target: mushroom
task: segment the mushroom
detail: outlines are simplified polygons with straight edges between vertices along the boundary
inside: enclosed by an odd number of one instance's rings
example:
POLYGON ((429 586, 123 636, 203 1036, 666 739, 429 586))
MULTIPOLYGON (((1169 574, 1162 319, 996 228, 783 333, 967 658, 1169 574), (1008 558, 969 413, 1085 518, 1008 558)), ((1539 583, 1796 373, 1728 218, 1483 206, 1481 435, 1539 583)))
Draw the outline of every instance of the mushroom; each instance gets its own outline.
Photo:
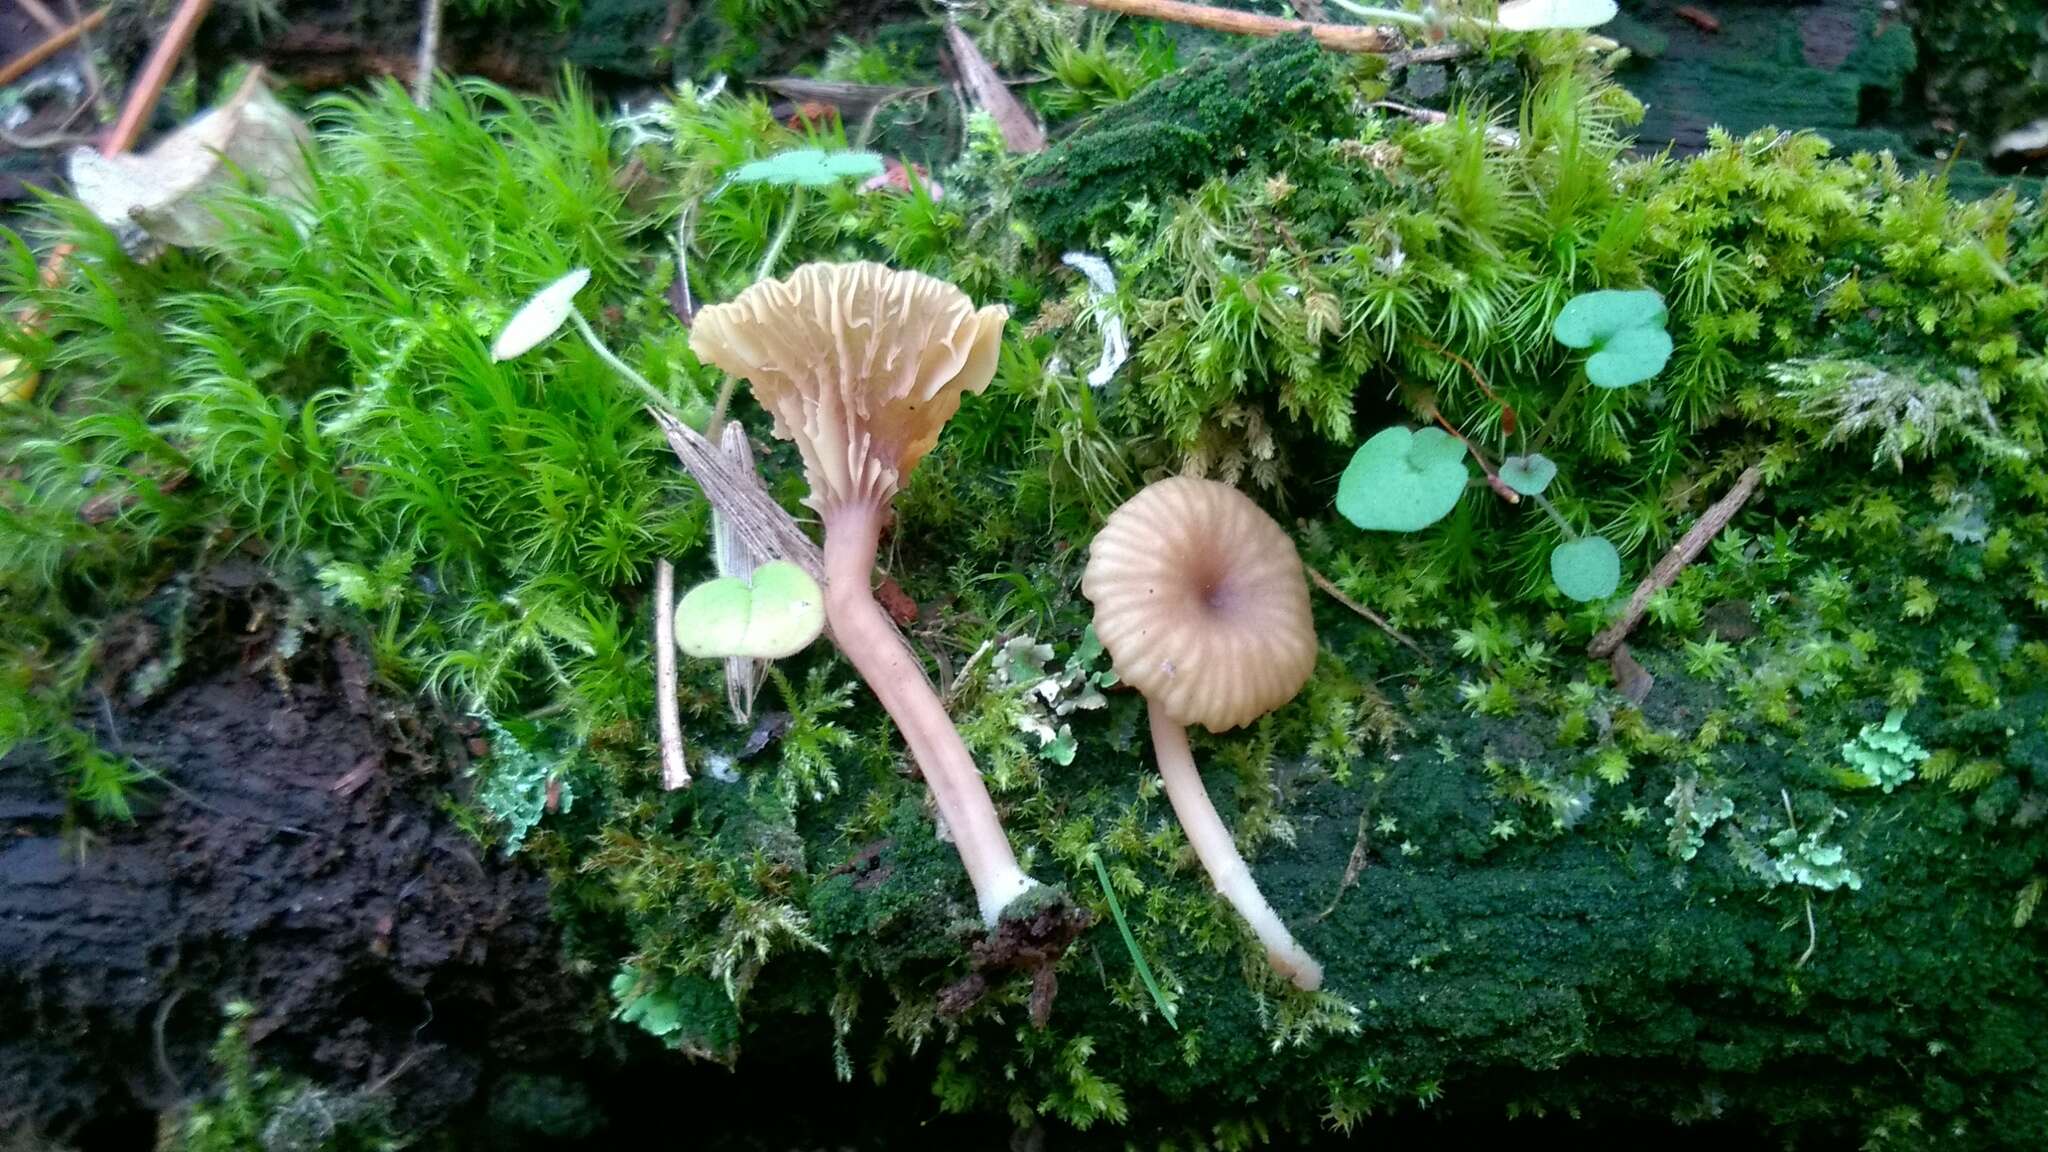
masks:
POLYGON ((983 921, 993 930, 1008 905, 1037 886, 1018 866, 982 777, 915 657, 874 598, 871 582, 881 530, 897 491, 958 408, 963 393, 983 391, 993 376, 1007 310, 997 305, 976 310, 964 292, 936 278, 869 263, 800 266, 786 279, 758 281, 729 303, 707 307, 695 318, 690 341, 699 358, 749 382, 757 401, 773 416, 775 434, 798 445, 811 491, 806 502, 819 513, 824 527, 825 613, 834 639, 896 723, 930 788, 974 888, 983 921))
POLYGON ((1316 660, 1317 646, 1303 566, 1287 533, 1250 499, 1231 485, 1189 477, 1173 477, 1148 486, 1112 513, 1092 543, 1081 589, 1095 607, 1094 627, 1119 677, 1146 696, 1155 753, 1167 795, 1200 861, 1216 887, 1255 931, 1273 968, 1305 990, 1321 986, 1322 966, 1299 946, 1264 897, 1202 784, 1187 741, 1186 726, 1195 723, 1219 733, 1247 724, 1293 698, 1305 683, 1316 660))

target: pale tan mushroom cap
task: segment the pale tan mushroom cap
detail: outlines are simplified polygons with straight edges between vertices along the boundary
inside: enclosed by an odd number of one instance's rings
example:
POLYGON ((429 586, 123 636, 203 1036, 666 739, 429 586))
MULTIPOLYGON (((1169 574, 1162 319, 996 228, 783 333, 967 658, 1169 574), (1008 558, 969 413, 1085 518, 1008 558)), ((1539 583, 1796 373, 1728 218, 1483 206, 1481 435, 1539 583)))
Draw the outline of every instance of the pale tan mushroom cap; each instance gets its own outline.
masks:
POLYGON ((996 305, 977 310, 961 289, 929 276, 865 262, 849 264, 813 263, 799 267, 786 279, 757 282, 729 303, 704 308, 692 326, 691 346, 699 358, 749 382, 759 403, 773 415, 775 435, 796 442, 805 460, 813 508, 872 498, 887 503, 920 459, 933 447, 943 426, 958 409, 963 393, 985 390, 994 373, 1007 309, 996 305))
POLYGON ((1304 572, 1293 543, 1278 524, 1237 488, 1211 480, 1177 477, 1151 484, 1113 513, 1093 541, 1081 588, 1095 608, 1095 629, 1119 676, 1178 721, 1220 732, 1246 724, 1293 698, 1313 670, 1317 647, 1304 572))

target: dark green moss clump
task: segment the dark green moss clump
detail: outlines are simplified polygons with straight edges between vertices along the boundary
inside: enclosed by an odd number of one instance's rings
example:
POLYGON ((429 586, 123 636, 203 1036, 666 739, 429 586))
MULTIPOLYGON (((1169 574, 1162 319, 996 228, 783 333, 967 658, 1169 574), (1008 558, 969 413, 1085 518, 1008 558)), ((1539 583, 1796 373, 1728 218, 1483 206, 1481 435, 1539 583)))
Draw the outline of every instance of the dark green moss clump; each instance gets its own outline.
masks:
POLYGON ((1114 222, 1130 201, 1172 194, 1271 154, 1285 142, 1329 128, 1342 108, 1339 58, 1318 48, 1305 34, 1264 41, 1236 57, 1206 52, 1183 71, 1152 84, 1126 103, 1098 116, 1027 166, 1016 203, 1050 245, 1081 243, 1096 229, 1114 222))

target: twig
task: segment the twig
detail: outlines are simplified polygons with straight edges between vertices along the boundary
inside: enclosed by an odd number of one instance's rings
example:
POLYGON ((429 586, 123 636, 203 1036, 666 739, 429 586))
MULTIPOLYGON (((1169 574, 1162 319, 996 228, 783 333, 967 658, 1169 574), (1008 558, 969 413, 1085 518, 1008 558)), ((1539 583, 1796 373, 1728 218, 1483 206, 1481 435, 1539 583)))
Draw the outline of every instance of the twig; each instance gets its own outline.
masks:
POLYGON ((103 154, 113 155, 128 151, 135 146, 170 80, 172 72, 211 6, 212 0, 182 0, 130 91, 120 116, 102 148, 103 154))
POLYGON ((1008 89, 970 36, 950 17, 944 29, 948 47, 954 59, 955 67, 973 101, 994 120, 1002 135, 1006 150, 1012 153, 1034 153, 1044 151, 1047 142, 1044 133, 1025 108, 1008 89))
POLYGON ((1312 566, 1305 566, 1308 575, 1314 584, 1349 610, 1368 620, 1398 642, 1409 648, 1427 663, 1434 664, 1430 657, 1417 643, 1394 627, 1381 616, 1350 598, 1326 576, 1312 566))
MULTIPOLYGON (((111 156, 130 151, 139 139, 144 126, 152 116, 174 68, 211 5, 211 0, 183 0, 130 90, 117 123, 101 143, 101 154, 111 156)), ((106 18, 105 8, 74 25, 71 33, 52 38, 0 72, 0 86, 7 83, 94 28, 106 18)), ((40 279, 45 286, 56 285, 75 246, 67 243, 56 246, 41 264, 40 279)), ((31 309, 19 317, 24 328, 38 328, 44 320, 41 314, 31 309)))
MULTIPOLYGON (((1449 116, 1446 112, 1412 106, 1389 100, 1381 100, 1373 103, 1368 107, 1393 111, 1422 123, 1439 126, 1449 123, 1449 116)), ((1505 148, 1518 148, 1521 142, 1519 134, 1512 130, 1495 125, 1487 125, 1484 131, 1490 142, 1505 148)))
POLYGON ((1226 32, 1270 38, 1305 31, 1327 49, 1357 53, 1382 53, 1400 50, 1407 42, 1399 34, 1376 27, 1311 22, 1249 13, 1174 0, 1066 0, 1077 5, 1104 11, 1169 21, 1226 32))
POLYGON ((65 50, 87 33, 99 27, 107 19, 108 11, 101 8, 80 21, 52 35, 20 56, 0 67, 0 86, 12 84, 51 58, 65 50))
POLYGON ((16 5, 48 33, 55 34, 63 31, 67 25, 39 0, 15 0, 16 5))
POLYGON ((774 77, 751 81, 754 85, 768 89, 799 103, 818 103, 829 104, 838 109, 843 119, 850 113, 866 114, 875 108, 896 100, 929 96, 941 90, 938 85, 875 85, 825 81, 801 77, 774 77))
POLYGON ((1392 54, 1388 60, 1389 71, 1396 71, 1418 64, 1442 63, 1461 58, 1471 52, 1470 46, 1459 42, 1447 42, 1440 44, 1430 45, 1392 54))
POLYGON ((663 768, 662 787, 670 792, 690 785, 677 700, 678 676, 674 619, 674 566, 665 558, 656 559, 654 594, 658 729, 663 768))
POLYGON ((1645 613, 1650 600, 1658 592, 1670 586, 1684 569, 1746 504, 1762 480, 1761 465, 1752 465, 1742 472, 1730 491, 1711 507, 1666 554, 1635 590, 1621 616, 1590 643, 1587 654, 1596 659, 1608 658, 1645 613))
POLYGON ((422 22, 412 94, 415 105, 424 107, 430 100, 434 75, 437 67, 443 15, 443 0, 424 0, 422 22))
POLYGON ((1505 482, 1483 452, 1467 437, 1444 417, 1432 404, 1431 413, 1436 422, 1461 443, 1480 466, 1489 486, 1499 496, 1509 504, 1520 505, 1521 495, 1505 482))
MULTIPOLYGON (((78 55, 79 67, 87 83, 88 95, 74 115, 96 107, 105 87, 95 60, 96 54, 91 37, 91 28, 81 33, 78 43, 78 55)), ((69 24, 82 24, 85 18, 79 6, 78 0, 63 0, 69 24)))
POLYGON ((1519 419, 1515 409, 1504 401, 1490 386, 1478 369, 1469 359, 1424 337, 1416 336, 1415 341, 1424 347, 1452 360, 1461 366, 1479 389, 1503 411, 1503 431, 1511 436, 1516 430, 1519 419))
POLYGON ((59 131, 30 136, 21 136, 5 129, 0 129, 0 142, 21 151, 36 151, 59 147, 73 146, 90 142, 97 137, 97 132, 73 132, 59 131))
POLYGON ((1364 868, 1369 862, 1369 830, 1368 819, 1372 808, 1369 803, 1359 815, 1355 841, 1340 880, 1340 886, 1327 907, 1314 917, 1313 922, 1320 923, 1334 913, 1344 896, 1356 883, 1364 868))

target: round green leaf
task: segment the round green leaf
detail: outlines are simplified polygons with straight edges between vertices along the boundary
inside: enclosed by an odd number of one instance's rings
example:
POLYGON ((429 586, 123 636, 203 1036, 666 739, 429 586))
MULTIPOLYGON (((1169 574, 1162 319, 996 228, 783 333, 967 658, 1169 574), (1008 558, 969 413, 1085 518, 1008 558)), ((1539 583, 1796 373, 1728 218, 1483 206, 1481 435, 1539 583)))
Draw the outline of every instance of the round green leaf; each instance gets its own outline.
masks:
POLYGON ((823 595, 816 582, 799 566, 786 561, 775 561, 759 567, 749 580, 722 577, 699 585, 684 596, 674 611, 678 649, 690 657, 777 659, 798 653, 820 634, 824 625, 823 595))
POLYGON ((1652 378, 1663 369, 1672 352, 1672 341, 1665 329, 1667 310, 1661 296, 1651 290, 1627 291, 1605 290, 1574 296, 1560 312, 1553 325, 1553 336, 1567 347, 1594 350, 1586 365, 1588 379, 1597 386, 1609 389, 1620 388, 1652 378))
POLYGON ((740 654, 746 645, 748 625, 752 615, 753 592, 746 582, 733 578, 719 578, 698 585, 683 596, 674 611, 678 649, 690 657, 721 657, 740 654))
POLYGON ((1619 333, 1631 329, 1646 327, 1663 328, 1667 317, 1667 310, 1661 297, 1654 291, 1642 290, 1633 291, 1604 290, 1577 295, 1565 305, 1554 322, 1553 333, 1558 342, 1572 348, 1593 348, 1605 343, 1619 333))
POLYGON ((1618 13, 1617 0, 1506 0, 1498 7, 1497 20, 1501 27, 1516 31, 1593 28, 1614 19, 1618 13))
POLYGON ((1550 557, 1551 574, 1558 588, 1569 598, 1583 602, 1602 600, 1614 594, 1620 582, 1620 557, 1614 545, 1603 537, 1587 536, 1558 545, 1550 557))
POLYGON ((777 185, 823 186, 847 178, 869 178, 882 174, 885 168, 883 158, 875 153, 859 151, 828 151, 807 148, 791 150, 745 164, 732 173, 731 180, 737 183, 763 183, 777 185))
POLYGON ((1500 478, 1513 490, 1523 495, 1532 496, 1541 494, 1556 477, 1558 470, 1555 463, 1539 452, 1525 456, 1511 456, 1506 458, 1499 471, 1500 478))
POLYGON ((1587 377, 1592 384, 1605 389, 1621 388, 1653 378, 1663 369, 1673 350, 1673 342, 1666 330, 1656 327, 1638 327, 1617 333, 1589 358, 1586 364, 1587 377))
POLYGON ((1414 431, 1397 426, 1380 431, 1359 448, 1340 479, 1336 503, 1339 512, 1363 529, 1411 533, 1426 528, 1451 513, 1469 481, 1463 444, 1436 427, 1414 431))

